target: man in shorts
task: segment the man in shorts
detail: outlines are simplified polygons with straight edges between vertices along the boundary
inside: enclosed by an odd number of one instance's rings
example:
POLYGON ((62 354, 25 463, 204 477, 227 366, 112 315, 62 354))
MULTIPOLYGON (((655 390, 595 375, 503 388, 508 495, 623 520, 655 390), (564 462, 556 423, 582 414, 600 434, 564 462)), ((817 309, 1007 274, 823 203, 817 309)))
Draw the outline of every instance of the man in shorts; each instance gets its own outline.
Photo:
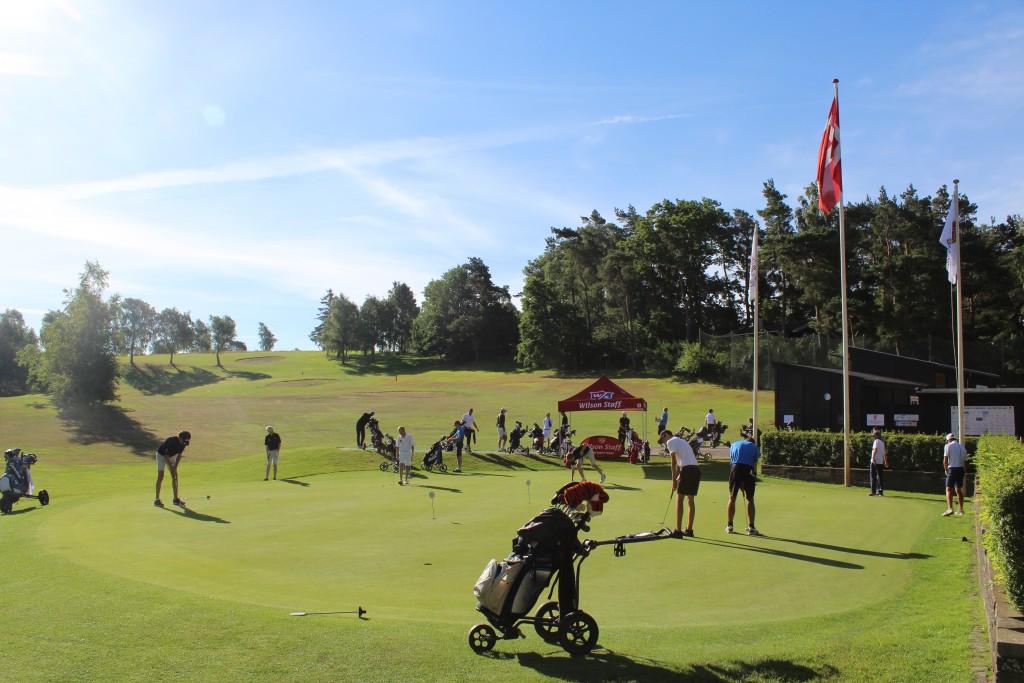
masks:
POLYGON ((698 492, 702 473, 691 447, 683 438, 674 436, 670 430, 664 429, 659 436, 659 443, 665 447, 671 457, 672 477, 672 486, 677 495, 676 504, 676 526, 670 537, 675 538, 694 537, 693 526, 695 514, 695 503, 694 499, 698 492), (681 529, 684 505, 688 507, 687 525, 685 529, 681 529))
POLYGON ((273 427, 268 425, 266 428, 267 434, 265 438, 265 446, 267 457, 267 466, 264 481, 268 480, 270 474, 271 466, 273 466, 274 480, 277 478, 277 471, 281 441, 282 441, 280 434, 276 432, 273 427))
POLYGON ((761 535, 755 526, 755 514, 754 495, 756 482, 755 471, 756 465, 760 455, 759 450, 752 437, 748 437, 734 442, 730 449, 730 457, 731 465, 729 481, 729 496, 727 508, 727 522, 726 533, 733 533, 733 521, 735 510, 735 500, 741 490, 746 500, 746 511, 748 524, 746 530, 748 535, 755 536, 761 535))
POLYGON ((179 499, 177 468, 185 448, 189 445, 191 436, 189 431, 182 431, 175 435, 169 437, 158 447, 156 457, 157 473, 154 506, 164 508, 160 495, 165 468, 170 470, 172 481, 173 497, 173 504, 184 509, 186 505, 179 499))
POLYGON ((408 486, 411 471, 415 442, 411 434, 408 434, 404 426, 398 428, 399 437, 396 441, 396 448, 398 453, 399 465, 399 485, 403 485, 403 476, 404 478, 404 484, 408 486))
POLYGON ((498 439, 498 452, 505 452, 505 448, 507 441, 507 431, 505 426, 506 410, 503 406, 500 410, 496 420, 496 424, 498 439))
POLYGON ((946 481, 945 486, 947 505, 947 509, 942 516, 949 516, 954 514, 953 501, 953 493, 955 488, 959 508, 955 514, 959 516, 963 516, 963 486, 966 468, 966 450, 963 445, 958 442, 956 435, 951 433, 946 435, 946 444, 944 448, 943 463, 943 468, 946 474, 946 481))
POLYGON ((600 482, 604 484, 606 477, 603 471, 598 465, 592 448, 588 445, 582 444, 573 450, 569 456, 570 460, 570 469, 579 472, 582 481, 587 481, 582 468, 582 462, 584 458, 588 459, 592 468, 600 474, 600 482))
POLYGON ((472 445, 475 440, 475 418, 473 414, 473 408, 470 408, 461 420, 465 430, 465 443, 466 449, 469 454, 473 454, 472 445))

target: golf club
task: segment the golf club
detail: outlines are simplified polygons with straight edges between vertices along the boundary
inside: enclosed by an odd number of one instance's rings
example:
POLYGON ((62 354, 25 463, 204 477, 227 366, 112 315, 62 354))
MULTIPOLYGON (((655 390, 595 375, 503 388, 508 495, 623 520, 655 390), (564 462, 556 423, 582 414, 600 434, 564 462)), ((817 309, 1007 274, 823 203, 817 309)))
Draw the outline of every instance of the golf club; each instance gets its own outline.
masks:
POLYGON ((664 527, 667 520, 667 516, 671 505, 672 499, 675 493, 676 493, 675 486, 673 485, 668 503, 666 507, 665 514, 663 515, 663 519, 662 526, 664 527))
POLYGON ((366 614, 366 610, 359 606, 357 611, 339 611, 317 612, 291 612, 289 616, 298 616, 321 615, 344 614, 357 614, 360 619, 366 614))

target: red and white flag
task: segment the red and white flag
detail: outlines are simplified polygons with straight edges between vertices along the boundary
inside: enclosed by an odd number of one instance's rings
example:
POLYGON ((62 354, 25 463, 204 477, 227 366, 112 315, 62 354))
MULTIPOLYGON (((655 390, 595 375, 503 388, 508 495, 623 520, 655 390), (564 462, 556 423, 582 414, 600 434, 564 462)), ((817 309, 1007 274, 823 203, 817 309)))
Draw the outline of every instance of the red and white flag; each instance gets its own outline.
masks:
POLYGON ((834 97, 820 145, 818 159, 817 179, 819 192, 819 207, 827 215, 835 205, 841 201, 842 191, 842 181, 840 147, 838 100, 834 97))
POLYGON ((946 265, 949 283, 958 284, 960 263, 959 254, 959 247, 958 202, 955 193, 939 241, 947 250, 947 260, 946 265))

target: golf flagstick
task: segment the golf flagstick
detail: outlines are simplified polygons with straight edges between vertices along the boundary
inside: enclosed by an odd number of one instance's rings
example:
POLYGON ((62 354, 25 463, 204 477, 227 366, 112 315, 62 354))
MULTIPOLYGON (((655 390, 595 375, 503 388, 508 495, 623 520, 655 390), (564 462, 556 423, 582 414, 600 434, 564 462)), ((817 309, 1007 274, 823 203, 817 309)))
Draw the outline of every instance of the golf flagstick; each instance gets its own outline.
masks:
POLYGON ((291 612, 288 616, 298 616, 321 615, 346 614, 357 614, 360 619, 368 612, 360 606, 359 606, 357 611, 338 611, 316 612, 291 612))

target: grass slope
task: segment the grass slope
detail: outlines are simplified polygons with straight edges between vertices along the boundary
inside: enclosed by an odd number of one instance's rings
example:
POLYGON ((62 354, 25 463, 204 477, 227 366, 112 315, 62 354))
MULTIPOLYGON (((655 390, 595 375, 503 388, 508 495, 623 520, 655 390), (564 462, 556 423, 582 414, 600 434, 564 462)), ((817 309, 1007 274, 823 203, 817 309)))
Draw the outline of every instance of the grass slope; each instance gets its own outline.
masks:
MULTIPOLYGON (((315 354, 285 353, 276 361, 224 356, 260 378, 198 365, 145 368, 149 381, 122 388, 124 410, 61 418, 38 397, 2 399, 0 428, 42 455, 35 477, 54 497, 47 509, 22 501, 2 522, 9 596, 24 596, 23 609, 11 611, 7 649, 32 655, 6 673, 20 680, 183 680, 642 681, 969 680, 986 655, 971 651, 972 632, 985 628, 971 573, 973 526, 968 518, 942 518, 939 496, 898 495, 868 500, 860 490, 767 479, 758 488, 758 523, 766 538, 724 534, 726 464, 706 464, 694 539, 632 545, 623 559, 599 547, 583 566, 581 604, 601 624, 600 648, 587 658, 572 658, 534 636, 500 643, 485 657, 471 653, 465 635, 480 620, 470 588, 488 559, 505 557, 516 529, 540 510, 567 475, 552 459, 483 453, 467 457, 464 475, 416 473, 412 487, 397 487, 391 474, 377 470, 378 456, 348 449, 354 416, 366 405, 407 424, 423 443, 472 404, 487 417, 503 404, 516 415, 540 415, 587 382, 532 373, 474 373, 406 367, 400 376, 338 366, 315 354), (182 488, 191 512, 151 507, 155 441, 183 426, 197 435, 182 468, 182 488), (285 434, 280 481, 263 483, 262 426, 271 422, 285 434), (370 611, 363 621, 352 615, 288 617, 290 611, 355 610, 360 605, 370 611)), ((600 539, 662 526, 669 492, 668 463, 660 459, 648 466, 608 463, 610 502, 588 536, 600 539)), ((745 395, 663 382, 623 379, 625 388, 697 420, 709 406, 734 423, 746 409, 745 395)), ((578 427, 614 425, 614 414, 579 416, 578 427)))

